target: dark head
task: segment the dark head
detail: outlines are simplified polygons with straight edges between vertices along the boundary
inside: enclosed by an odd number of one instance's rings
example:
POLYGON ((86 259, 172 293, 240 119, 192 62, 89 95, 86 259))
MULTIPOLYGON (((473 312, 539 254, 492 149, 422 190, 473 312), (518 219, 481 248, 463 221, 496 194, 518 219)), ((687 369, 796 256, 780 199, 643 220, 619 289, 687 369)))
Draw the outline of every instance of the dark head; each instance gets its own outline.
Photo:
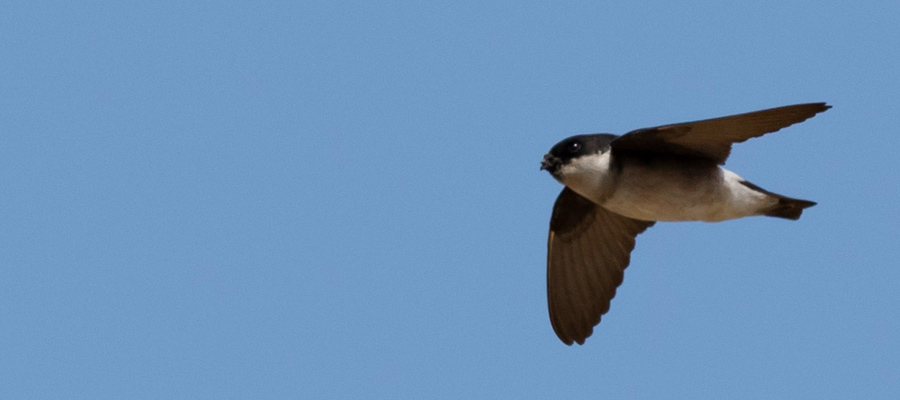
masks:
POLYGON ((569 164, 573 160, 585 156, 600 154, 608 149, 611 141, 619 136, 611 134, 588 134, 573 136, 565 139, 554 145, 544 157, 541 163, 541 170, 546 170, 558 180, 560 180, 560 168, 569 164))

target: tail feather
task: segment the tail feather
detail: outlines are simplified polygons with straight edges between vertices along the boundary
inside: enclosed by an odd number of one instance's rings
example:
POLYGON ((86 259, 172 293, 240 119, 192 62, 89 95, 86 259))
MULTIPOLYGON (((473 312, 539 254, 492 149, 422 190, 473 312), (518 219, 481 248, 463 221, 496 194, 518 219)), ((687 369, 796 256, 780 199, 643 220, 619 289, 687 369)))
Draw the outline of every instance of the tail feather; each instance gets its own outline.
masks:
POLYGON ((799 220, 804 209, 811 207, 818 203, 811 201, 791 198, 767 191, 747 181, 743 181, 742 184, 752 189, 766 194, 778 199, 778 203, 766 209, 760 211, 760 214, 768 216, 788 219, 793 220, 799 220))
POLYGON ((817 204, 817 203, 810 201, 797 199, 793 199, 781 196, 778 196, 778 203, 772 207, 764 211, 764 215, 769 216, 794 220, 798 220, 802 213, 803 209, 811 207, 817 204))

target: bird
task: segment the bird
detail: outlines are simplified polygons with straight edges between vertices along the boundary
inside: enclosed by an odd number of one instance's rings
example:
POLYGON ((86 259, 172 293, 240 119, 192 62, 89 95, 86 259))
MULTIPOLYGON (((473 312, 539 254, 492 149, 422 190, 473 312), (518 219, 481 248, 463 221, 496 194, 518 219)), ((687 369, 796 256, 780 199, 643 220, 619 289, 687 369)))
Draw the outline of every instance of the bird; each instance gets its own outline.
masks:
POLYGON ((553 330, 563 343, 583 345, 608 310, 628 264, 637 236, 658 222, 693 221, 716 222, 752 216, 766 216, 795 220, 799 219, 804 209, 814 206, 816 202, 788 197, 765 190, 723 167, 733 145, 799 123, 831 108, 824 102, 785 106, 723 117, 637 129, 621 135, 602 133, 572 136, 556 143, 542 159, 540 169, 548 171, 564 187, 554 204, 550 220, 547 261, 547 291, 549 315, 553 330))

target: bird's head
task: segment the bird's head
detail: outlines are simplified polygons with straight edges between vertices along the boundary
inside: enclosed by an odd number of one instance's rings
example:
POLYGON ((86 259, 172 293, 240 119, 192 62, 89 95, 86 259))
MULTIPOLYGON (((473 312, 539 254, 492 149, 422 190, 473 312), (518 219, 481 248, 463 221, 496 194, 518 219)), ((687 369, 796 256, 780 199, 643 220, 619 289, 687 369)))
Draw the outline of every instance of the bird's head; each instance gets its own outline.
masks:
POLYGON ((610 142, 618 136, 610 134, 589 134, 569 137, 554 145, 544 157, 541 163, 541 170, 546 170, 559 182, 569 187, 580 186, 579 182, 586 180, 593 180, 597 181, 605 174, 608 167, 608 156, 605 163, 603 156, 608 154, 610 147, 610 142))

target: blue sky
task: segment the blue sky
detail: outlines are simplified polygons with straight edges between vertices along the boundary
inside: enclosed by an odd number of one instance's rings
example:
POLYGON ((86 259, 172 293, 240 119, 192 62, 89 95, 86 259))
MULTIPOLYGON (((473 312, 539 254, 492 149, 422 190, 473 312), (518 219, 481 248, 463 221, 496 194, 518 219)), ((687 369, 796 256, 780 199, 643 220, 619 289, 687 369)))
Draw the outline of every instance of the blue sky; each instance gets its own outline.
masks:
POLYGON ((900 241, 900 182, 896 168, 900 120, 900 2, 656 2, 627 4, 457 1, 422 4, 322 1, 280 2, 27 2, 0 5, 0 374, 0 398, 146 399, 309 398, 898 398, 900 394, 900 241), (767 190, 819 202, 797 222, 760 217, 722 223, 658 224, 640 237, 623 285, 599 328, 584 346, 565 347, 553 334, 546 311, 545 258, 549 213, 560 186, 538 168, 541 157, 556 141, 577 133, 614 132, 812 101, 827 101, 835 108, 798 126, 736 146, 727 166, 767 190))

